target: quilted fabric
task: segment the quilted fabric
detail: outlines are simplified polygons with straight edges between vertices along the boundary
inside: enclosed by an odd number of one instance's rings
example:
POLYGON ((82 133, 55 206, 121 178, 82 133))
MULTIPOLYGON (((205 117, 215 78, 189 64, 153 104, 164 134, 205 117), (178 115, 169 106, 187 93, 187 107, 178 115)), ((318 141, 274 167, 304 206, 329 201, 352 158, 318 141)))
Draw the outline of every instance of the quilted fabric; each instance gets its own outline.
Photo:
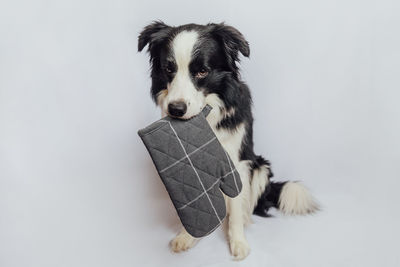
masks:
POLYGON ((138 131, 151 157, 171 199, 181 221, 188 233, 195 237, 200 237, 210 234, 221 224, 226 215, 225 202, 221 190, 229 197, 235 197, 240 193, 242 186, 240 177, 231 160, 223 148, 205 118, 212 108, 207 105, 199 115, 188 120, 181 120, 165 117, 138 131))

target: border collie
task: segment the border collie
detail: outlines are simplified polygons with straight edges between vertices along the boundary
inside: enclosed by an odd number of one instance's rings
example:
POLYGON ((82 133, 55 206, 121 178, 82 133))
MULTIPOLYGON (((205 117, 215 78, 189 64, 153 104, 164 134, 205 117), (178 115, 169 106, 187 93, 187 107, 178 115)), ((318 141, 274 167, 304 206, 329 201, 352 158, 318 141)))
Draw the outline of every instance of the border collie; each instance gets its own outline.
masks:
MULTIPOLYGON (((244 259, 249 253, 250 249, 244 233, 244 226, 250 222, 251 213, 266 217, 269 208, 274 207, 286 214, 301 214, 312 213, 318 209, 317 204, 304 186, 297 182, 271 182, 272 175, 270 163, 261 156, 255 154, 253 150, 253 118, 251 109, 252 101, 248 86, 241 80, 237 63, 239 62, 239 52, 245 57, 249 57, 250 52, 248 43, 240 32, 236 29, 223 23, 219 24, 212 23, 205 25, 189 24, 176 27, 169 26, 160 21, 156 21, 144 28, 138 39, 138 50, 142 51, 147 44, 150 57, 152 85, 151 90, 151 95, 156 104, 161 108, 163 116, 168 115, 183 119, 188 119, 198 114, 207 103, 213 107, 207 119, 218 139, 231 158, 240 174, 243 186, 241 193, 235 198, 225 197, 228 217, 228 236, 231 254, 238 260, 244 259)), ((180 252, 190 248, 198 241, 183 229, 170 243, 173 251, 180 252)))

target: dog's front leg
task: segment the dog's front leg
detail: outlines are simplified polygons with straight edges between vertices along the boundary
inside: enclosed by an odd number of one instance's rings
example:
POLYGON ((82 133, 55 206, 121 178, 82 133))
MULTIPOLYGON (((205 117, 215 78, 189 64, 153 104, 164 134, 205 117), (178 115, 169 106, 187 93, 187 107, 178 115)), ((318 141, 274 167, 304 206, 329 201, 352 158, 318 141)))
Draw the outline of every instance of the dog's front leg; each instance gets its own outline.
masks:
POLYGON ((228 199, 229 205, 229 212, 228 231, 228 235, 230 247, 231 254, 233 255, 235 260, 241 260, 247 257, 250 251, 250 248, 244 234, 244 220, 242 204, 243 198, 242 192, 238 197, 228 199))
POLYGON ((177 252, 179 252, 187 250, 195 245, 195 244, 198 239, 192 236, 186 231, 184 227, 183 226, 179 234, 172 240, 171 240, 170 244, 172 251, 177 252))

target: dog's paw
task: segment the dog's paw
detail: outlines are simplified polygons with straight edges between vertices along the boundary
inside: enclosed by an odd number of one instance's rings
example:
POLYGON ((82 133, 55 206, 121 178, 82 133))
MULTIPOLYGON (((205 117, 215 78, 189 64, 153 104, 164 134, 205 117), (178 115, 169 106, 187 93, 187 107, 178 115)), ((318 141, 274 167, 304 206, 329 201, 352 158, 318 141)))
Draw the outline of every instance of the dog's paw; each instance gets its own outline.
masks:
POLYGON ((250 251, 250 248, 247 241, 244 239, 236 239, 230 241, 230 247, 231 253, 234 257, 234 260, 242 260, 247 257, 250 251))
POLYGON ((172 241, 171 239, 170 246, 172 251, 177 253, 178 252, 185 251, 189 249, 195 245, 196 239, 188 234, 189 233, 179 233, 172 241))

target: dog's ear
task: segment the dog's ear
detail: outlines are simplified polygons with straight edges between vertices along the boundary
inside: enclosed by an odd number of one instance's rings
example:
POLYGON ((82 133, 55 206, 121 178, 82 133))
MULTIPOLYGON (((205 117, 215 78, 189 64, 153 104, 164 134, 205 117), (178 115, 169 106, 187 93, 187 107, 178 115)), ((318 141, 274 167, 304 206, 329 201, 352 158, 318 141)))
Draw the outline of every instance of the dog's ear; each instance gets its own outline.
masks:
POLYGON ((208 24, 209 27, 211 27, 211 34, 219 41, 223 44, 226 53, 230 56, 233 61, 238 61, 238 52, 240 52, 243 56, 248 57, 250 56, 250 49, 248 43, 242 34, 235 28, 231 26, 221 23, 219 24, 208 24))
POLYGON ((149 49, 150 51, 153 45, 158 43, 165 39, 167 37, 168 37, 169 32, 172 27, 169 26, 165 24, 161 21, 154 21, 154 22, 144 28, 142 32, 140 34, 138 38, 138 52, 142 51, 144 47, 148 44, 149 44, 149 49))

